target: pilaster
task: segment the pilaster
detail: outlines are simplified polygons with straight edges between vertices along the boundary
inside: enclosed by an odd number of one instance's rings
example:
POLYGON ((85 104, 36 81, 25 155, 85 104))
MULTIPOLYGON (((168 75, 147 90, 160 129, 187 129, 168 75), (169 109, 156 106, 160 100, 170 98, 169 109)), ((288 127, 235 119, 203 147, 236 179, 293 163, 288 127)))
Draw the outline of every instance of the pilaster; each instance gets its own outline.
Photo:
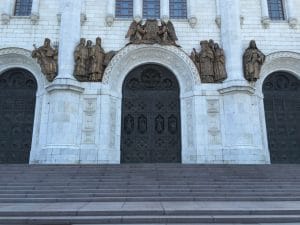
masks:
POLYGON ((295 4, 296 6, 295 0, 286 0, 286 5, 288 17, 288 22, 291 28, 296 28, 296 27, 298 23, 297 14, 295 4))
POLYGON ((270 24, 270 20, 271 22, 269 15, 268 4, 267 0, 261 0, 261 16, 262 14, 261 22, 264 28, 268 28, 270 24))
POLYGON ((39 10, 40 0, 33 0, 32 2, 32 6, 30 18, 32 23, 35 24, 38 22, 39 18, 39 10))
POLYGON ((170 17, 169 12, 169 0, 160 0, 160 4, 161 10, 160 15, 161 13, 161 19, 167 21, 168 21, 170 17))
POLYGON ((143 5, 142 0, 133 0, 133 14, 134 20, 136 20, 138 22, 142 19, 143 15, 143 5))
POLYGON ((7 24, 9 23, 12 11, 12 1, 10 0, 3 0, 2 2, 4 3, 1 8, 1 18, 2 24, 7 24))

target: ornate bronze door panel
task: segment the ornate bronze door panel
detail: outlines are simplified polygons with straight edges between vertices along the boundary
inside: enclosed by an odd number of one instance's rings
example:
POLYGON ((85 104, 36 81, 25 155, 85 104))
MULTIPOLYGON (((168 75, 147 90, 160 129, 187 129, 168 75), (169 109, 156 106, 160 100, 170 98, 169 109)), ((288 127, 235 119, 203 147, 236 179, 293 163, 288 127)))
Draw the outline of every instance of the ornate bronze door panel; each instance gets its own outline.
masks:
POLYGON ((156 65, 151 64, 138 67, 129 73, 124 82, 123 87, 122 116, 121 158, 121 162, 126 163, 162 163, 181 162, 181 140, 180 117, 179 86, 175 76, 166 68, 156 65))
POLYGON ((0 163, 29 163, 29 155, 31 147, 32 134, 34 117, 35 101, 37 86, 35 79, 29 72, 21 69, 14 69, 6 72, 0 76, 0 163))
POLYGON ((265 112, 269 146, 272 163, 300 163, 300 81, 295 77, 289 74, 282 72, 277 72, 270 75, 265 81, 263 87, 265 112))

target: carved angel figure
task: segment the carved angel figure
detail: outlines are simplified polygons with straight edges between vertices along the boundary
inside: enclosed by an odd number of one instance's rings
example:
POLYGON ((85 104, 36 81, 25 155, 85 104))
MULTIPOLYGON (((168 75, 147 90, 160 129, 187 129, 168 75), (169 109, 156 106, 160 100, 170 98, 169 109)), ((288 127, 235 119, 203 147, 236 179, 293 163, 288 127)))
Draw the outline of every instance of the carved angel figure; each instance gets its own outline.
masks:
POLYGON ((259 77, 260 71, 263 64, 265 60, 265 55, 258 49, 254 40, 251 40, 249 46, 245 51, 243 58, 244 73, 245 79, 247 79, 249 81, 255 81, 260 78, 259 77))
POLYGON ((146 32, 143 25, 142 25, 140 20, 140 22, 136 22, 135 19, 131 24, 127 33, 125 37, 130 39, 130 43, 135 44, 140 44, 143 39, 143 37, 146 32))
POLYGON ((171 21, 168 21, 167 23, 163 21, 161 21, 161 25, 158 33, 159 35, 161 40, 161 44, 168 44, 175 45, 177 46, 176 42, 178 39, 176 35, 175 29, 171 21))
POLYGON ((56 48, 52 48, 50 39, 46 38, 44 41, 44 45, 38 48, 34 45, 34 49, 32 53, 32 58, 37 58, 37 62, 40 64, 42 72, 46 77, 48 81, 52 82, 57 75, 58 65, 57 59, 58 61, 58 51, 56 48))

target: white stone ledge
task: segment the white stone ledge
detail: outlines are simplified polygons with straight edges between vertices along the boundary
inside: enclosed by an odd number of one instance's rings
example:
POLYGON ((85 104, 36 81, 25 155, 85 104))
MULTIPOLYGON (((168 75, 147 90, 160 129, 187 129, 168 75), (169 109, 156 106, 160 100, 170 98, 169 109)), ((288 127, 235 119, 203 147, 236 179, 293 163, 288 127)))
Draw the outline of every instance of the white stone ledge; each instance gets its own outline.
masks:
POLYGON ((250 86, 230 86, 232 87, 228 87, 220 89, 219 88, 219 93, 223 95, 235 93, 245 93, 251 95, 253 95, 255 92, 255 88, 250 86))
POLYGON ((79 85, 77 81, 70 79, 68 79, 56 78, 54 82, 47 86, 46 85, 46 90, 50 93, 56 91, 71 91, 79 93, 83 93, 84 92, 84 88, 80 86, 79 85))

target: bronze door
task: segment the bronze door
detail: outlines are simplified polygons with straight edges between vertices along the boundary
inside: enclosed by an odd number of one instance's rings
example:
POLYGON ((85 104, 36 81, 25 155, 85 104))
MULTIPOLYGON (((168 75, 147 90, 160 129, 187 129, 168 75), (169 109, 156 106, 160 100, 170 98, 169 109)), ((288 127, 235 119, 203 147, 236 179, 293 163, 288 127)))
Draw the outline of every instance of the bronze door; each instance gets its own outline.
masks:
POLYGON ((123 87, 122 114, 121 147, 121 162, 126 163, 174 163, 181 162, 181 140, 180 115, 179 86, 176 77, 167 69, 161 66, 151 64, 141 66, 135 69, 128 74, 124 82, 123 87))
POLYGON ((275 72, 267 77, 263 85, 264 101, 266 121, 270 154, 272 163, 300 163, 300 82, 296 77, 284 72, 275 72))
POLYGON ((37 85, 34 77, 27 71, 20 69, 14 69, 6 72, 0 76, 0 163, 28 163, 31 146, 32 134, 34 117, 35 103, 37 85))

